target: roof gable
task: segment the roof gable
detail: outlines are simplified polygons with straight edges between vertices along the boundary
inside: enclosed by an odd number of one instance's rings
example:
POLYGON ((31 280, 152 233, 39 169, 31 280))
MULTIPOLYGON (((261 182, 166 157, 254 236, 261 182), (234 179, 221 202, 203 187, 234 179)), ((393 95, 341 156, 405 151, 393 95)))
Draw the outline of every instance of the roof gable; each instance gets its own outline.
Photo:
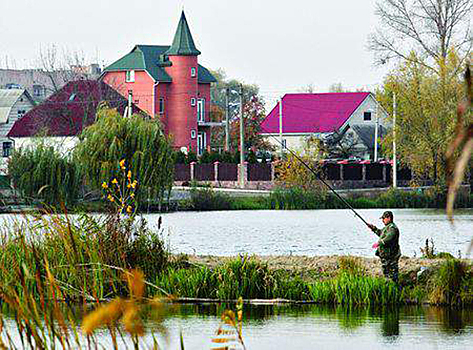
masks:
MULTIPOLYGON (((315 133, 332 132, 339 129, 350 117, 360 105, 370 94, 369 92, 356 92, 352 93, 321 93, 311 94, 307 93, 293 94, 287 94, 282 98, 283 116, 283 120, 282 125, 283 133, 315 133)), ((279 133, 279 102, 272 110, 261 124, 261 133, 279 133)))
MULTIPOLYGON (((7 136, 10 137, 31 137, 40 134, 44 134, 44 136, 73 136, 77 135, 86 127, 95 122, 95 116, 97 107, 101 101, 106 101, 110 107, 115 108, 122 114, 128 102, 123 96, 106 84, 100 81, 90 80, 70 81, 57 92, 52 95, 45 101, 26 113, 23 117, 16 121, 7 136)), ((140 113, 145 113, 133 106, 140 113)))
POLYGON ((202 54, 196 47, 191 34, 184 12, 182 10, 181 16, 171 47, 167 50, 166 55, 192 56, 196 56, 202 54))
POLYGON ((15 104, 20 98, 21 96, 25 96, 30 102, 33 107, 35 104, 33 100, 29 94, 26 89, 0 89, 0 123, 6 123, 11 110, 15 104))

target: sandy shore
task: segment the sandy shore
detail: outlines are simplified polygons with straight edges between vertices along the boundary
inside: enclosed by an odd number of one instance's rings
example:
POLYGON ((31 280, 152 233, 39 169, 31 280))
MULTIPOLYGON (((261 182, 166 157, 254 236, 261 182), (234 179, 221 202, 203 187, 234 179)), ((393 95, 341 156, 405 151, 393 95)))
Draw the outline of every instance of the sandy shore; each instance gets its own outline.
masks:
MULTIPOLYGON (((321 273, 329 276, 335 273, 339 267, 339 260, 340 256, 316 256, 312 257, 304 256, 289 256, 252 256, 258 260, 267 263, 269 268, 273 270, 284 270, 296 273, 321 273)), ((435 259, 413 258, 402 256, 399 262, 400 271, 405 273, 410 272, 414 273, 420 270, 421 267, 427 267, 436 265, 441 263, 444 259, 435 259)), ((214 267, 236 257, 208 256, 202 256, 188 255, 189 263, 214 267)), ((368 274, 375 276, 381 276, 382 274, 380 259, 376 258, 372 258, 356 257, 364 268, 368 274)), ((471 263, 473 262, 470 258, 467 262, 471 263)))

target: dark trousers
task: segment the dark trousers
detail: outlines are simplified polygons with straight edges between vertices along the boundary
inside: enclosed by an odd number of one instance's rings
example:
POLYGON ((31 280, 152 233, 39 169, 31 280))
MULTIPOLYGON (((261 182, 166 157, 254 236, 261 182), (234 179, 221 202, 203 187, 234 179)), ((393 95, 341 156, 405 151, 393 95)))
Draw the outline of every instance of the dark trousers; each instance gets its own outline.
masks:
POLYGON ((398 264, 399 258, 395 257, 397 258, 381 258, 382 267, 384 276, 391 279, 396 283, 398 283, 398 279, 399 269, 398 264))

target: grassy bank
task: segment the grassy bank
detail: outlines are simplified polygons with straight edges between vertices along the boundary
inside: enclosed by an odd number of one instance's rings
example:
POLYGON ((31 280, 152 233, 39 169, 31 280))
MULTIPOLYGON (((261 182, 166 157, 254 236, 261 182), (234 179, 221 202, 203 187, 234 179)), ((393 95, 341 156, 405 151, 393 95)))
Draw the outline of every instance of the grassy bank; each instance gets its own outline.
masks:
MULTIPOLYGON (((262 209, 291 210, 318 209, 343 209, 347 206, 331 193, 305 191, 299 188, 281 189, 274 189, 268 197, 257 196, 235 197, 207 188, 192 188, 189 200, 184 200, 177 204, 174 210, 194 210, 198 211, 209 210, 258 210, 262 209)), ((381 208, 445 208, 445 197, 432 190, 421 192, 410 192, 399 190, 391 189, 373 199, 362 197, 349 197, 345 199, 353 207, 358 209, 381 208)), ((456 208, 473 208, 473 195, 456 197, 456 208)))

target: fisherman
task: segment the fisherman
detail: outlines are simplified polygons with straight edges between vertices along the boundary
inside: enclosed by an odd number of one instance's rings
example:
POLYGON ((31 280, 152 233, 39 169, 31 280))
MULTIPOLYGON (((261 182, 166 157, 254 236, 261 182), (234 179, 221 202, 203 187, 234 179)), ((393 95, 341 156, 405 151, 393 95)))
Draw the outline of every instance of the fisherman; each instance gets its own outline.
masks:
POLYGON ((374 224, 366 224, 379 238, 378 242, 373 244, 373 248, 377 248, 375 255, 380 257, 382 265, 383 273, 386 278, 391 278, 396 283, 398 283, 398 262, 401 255, 399 243, 399 230, 393 221, 393 213, 390 211, 385 211, 381 217, 385 227, 379 230, 374 224))

